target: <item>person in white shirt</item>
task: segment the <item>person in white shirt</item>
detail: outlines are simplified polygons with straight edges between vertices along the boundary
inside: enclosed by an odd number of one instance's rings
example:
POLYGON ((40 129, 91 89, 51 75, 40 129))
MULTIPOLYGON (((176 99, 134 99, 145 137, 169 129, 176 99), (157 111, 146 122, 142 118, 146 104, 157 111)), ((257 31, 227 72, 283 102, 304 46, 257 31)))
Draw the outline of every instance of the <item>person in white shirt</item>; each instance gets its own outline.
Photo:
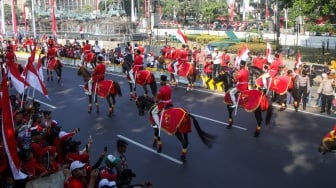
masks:
POLYGON ((219 49, 215 48, 214 49, 214 53, 212 54, 213 64, 213 78, 217 77, 220 72, 221 67, 222 53, 217 50, 219 49))

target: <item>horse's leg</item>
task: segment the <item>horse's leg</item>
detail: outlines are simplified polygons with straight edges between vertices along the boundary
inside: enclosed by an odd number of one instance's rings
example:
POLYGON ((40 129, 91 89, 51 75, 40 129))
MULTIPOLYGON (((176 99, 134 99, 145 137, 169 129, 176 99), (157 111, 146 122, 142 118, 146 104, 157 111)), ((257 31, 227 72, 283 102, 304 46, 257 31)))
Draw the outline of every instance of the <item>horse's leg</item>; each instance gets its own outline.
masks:
POLYGON ((229 129, 232 128, 233 124, 233 119, 232 114, 234 110, 234 108, 231 108, 230 105, 227 105, 228 113, 229 116, 227 128, 229 129))
POLYGON ((189 143, 188 139, 188 135, 187 133, 183 133, 183 134, 177 131, 175 134, 175 135, 180 142, 182 146, 182 150, 181 159, 184 163, 186 160, 187 148, 189 143))
POLYGON ((99 108, 98 97, 96 93, 95 95, 95 99, 94 97, 96 108, 96 113, 99 113, 99 108))
POLYGON ((47 70, 47 81, 49 81, 50 77, 50 73, 48 69, 47 70))
POLYGON ((113 94, 109 94, 109 96, 107 96, 108 100, 109 110, 109 115, 108 115, 110 118, 114 110, 115 103, 116 101, 115 100, 115 96, 113 94), (112 103, 111 100, 110 99, 112 99, 112 103))
POLYGON ((254 136, 257 137, 260 135, 261 129, 261 124, 263 119, 262 118, 262 112, 260 107, 258 107, 254 112, 255 117, 257 122, 257 126, 255 131, 254 136))
POLYGON ((130 100, 134 100, 136 97, 136 86, 133 86, 133 83, 129 82, 127 83, 129 83, 130 95, 130 100))
POLYGON ((160 153, 162 152, 162 144, 161 137, 159 135, 159 129, 160 128, 156 127, 152 129, 154 129, 154 138, 153 142, 152 147, 157 149, 157 152, 160 153))
POLYGON ((57 77, 57 82, 60 83, 62 73, 62 69, 63 68, 59 67, 56 69, 55 70, 57 77))
POLYGON ((88 105, 89 108, 88 113, 91 114, 92 110, 92 95, 88 95, 89 99, 89 107, 88 105))

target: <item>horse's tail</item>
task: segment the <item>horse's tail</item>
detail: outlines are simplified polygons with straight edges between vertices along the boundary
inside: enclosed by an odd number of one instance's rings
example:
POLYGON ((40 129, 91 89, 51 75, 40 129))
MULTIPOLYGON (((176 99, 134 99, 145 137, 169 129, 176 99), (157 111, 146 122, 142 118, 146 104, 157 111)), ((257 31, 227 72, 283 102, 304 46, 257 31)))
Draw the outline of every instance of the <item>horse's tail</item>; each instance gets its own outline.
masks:
POLYGON ((267 109, 266 114, 266 119, 265 119, 267 126, 270 122, 273 114, 273 107, 271 102, 270 102, 267 109))
POLYGON ((204 144, 210 148, 211 148, 214 143, 216 142, 217 138, 217 136, 213 135, 210 134, 202 130, 201 127, 200 127, 198 122, 194 116, 189 113, 189 117, 193 120, 193 123, 199 136, 204 144))
POLYGON ((157 86, 154 74, 152 72, 151 74, 151 79, 150 86, 153 93, 154 94, 158 93, 157 92, 157 86))
POLYGON ((121 88, 119 84, 119 83, 114 81, 115 86, 117 94, 120 96, 122 96, 121 88))

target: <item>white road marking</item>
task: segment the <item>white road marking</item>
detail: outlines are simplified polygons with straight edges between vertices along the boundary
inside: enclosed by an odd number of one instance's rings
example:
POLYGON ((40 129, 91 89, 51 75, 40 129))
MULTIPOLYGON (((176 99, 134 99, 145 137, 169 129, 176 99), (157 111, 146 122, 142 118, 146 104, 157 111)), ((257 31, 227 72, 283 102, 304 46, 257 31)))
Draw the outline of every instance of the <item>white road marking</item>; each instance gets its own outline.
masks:
MULTIPOLYGON (((228 125, 228 123, 226 123, 213 119, 205 117, 200 115, 194 114, 191 115, 198 117, 199 118, 200 118, 210 121, 214 122, 219 124, 228 125)), ((242 127, 235 125, 232 126, 235 128, 240 129, 246 131, 249 129, 242 127)))
POLYGON ((165 158, 180 165, 184 164, 183 163, 183 162, 167 155, 162 153, 159 153, 155 150, 142 144, 131 139, 121 135, 118 135, 116 136, 127 141, 140 147, 141 148, 142 148, 155 154, 165 158))

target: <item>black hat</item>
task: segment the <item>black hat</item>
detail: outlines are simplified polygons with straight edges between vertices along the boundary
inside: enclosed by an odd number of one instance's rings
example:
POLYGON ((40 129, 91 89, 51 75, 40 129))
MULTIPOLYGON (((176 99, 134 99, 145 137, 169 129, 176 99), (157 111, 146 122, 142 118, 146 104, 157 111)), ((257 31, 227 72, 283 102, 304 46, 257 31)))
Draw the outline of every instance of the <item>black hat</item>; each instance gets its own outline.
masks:
POLYGON ((98 57, 98 61, 103 61, 103 56, 99 55, 98 57))
POLYGON ((43 110, 43 115, 46 116, 50 116, 51 112, 52 111, 46 111, 48 110, 44 111, 43 110))
POLYGON ((165 75, 161 75, 160 77, 160 81, 166 82, 167 80, 167 76, 165 75))
POLYGON ((119 139, 117 141, 117 147, 127 146, 128 144, 125 140, 119 139))
POLYGON ((240 66, 245 66, 246 65, 246 61, 242 60, 241 59, 240 66))

